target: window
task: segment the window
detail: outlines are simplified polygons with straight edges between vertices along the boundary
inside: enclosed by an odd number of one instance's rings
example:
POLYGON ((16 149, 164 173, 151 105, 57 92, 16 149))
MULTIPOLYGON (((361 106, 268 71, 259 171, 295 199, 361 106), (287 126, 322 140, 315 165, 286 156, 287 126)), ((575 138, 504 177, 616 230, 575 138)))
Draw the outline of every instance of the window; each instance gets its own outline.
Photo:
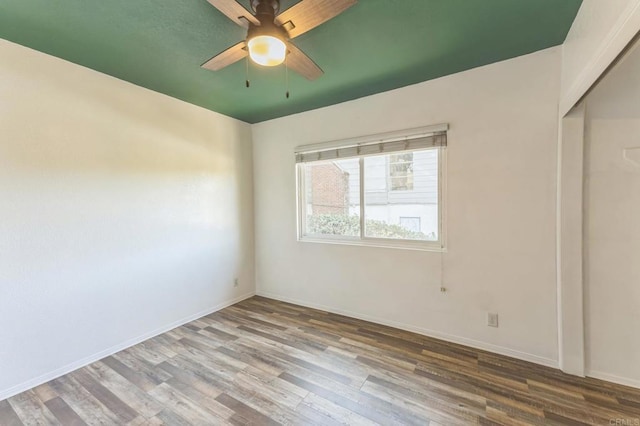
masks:
POLYGON ((296 154, 298 185, 298 234, 300 240, 309 241, 419 248, 442 248, 441 199, 442 176, 441 169, 446 141, 446 126, 444 130, 384 140, 349 142, 336 143, 329 147, 318 146, 300 147, 296 154))

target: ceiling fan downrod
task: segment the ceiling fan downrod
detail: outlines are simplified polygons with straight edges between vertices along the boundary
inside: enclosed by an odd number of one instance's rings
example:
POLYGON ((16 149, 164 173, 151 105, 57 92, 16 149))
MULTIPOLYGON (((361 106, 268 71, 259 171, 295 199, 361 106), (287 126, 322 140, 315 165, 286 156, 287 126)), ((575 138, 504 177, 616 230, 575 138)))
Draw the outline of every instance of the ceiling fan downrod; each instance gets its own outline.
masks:
POLYGON ((274 16, 278 14, 280 10, 280 4, 279 0, 251 0, 251 7, 253 11, 257 16, 263 13, 266 13, 274 16))

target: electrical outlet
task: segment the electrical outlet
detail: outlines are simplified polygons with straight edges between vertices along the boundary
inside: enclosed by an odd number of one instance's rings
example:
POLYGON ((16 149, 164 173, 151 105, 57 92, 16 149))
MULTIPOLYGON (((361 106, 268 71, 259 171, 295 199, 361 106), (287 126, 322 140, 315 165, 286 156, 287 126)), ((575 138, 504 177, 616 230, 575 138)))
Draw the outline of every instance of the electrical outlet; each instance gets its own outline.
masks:
POLYGON ((487 325, 491 327, 498 327, 498 314, 496 313, 488 313, 487 316, 487 325))
POLYGON ((238 287, 239 283, 239 282, 238 278, 235 278, 234 281, 234 287, 238 287))

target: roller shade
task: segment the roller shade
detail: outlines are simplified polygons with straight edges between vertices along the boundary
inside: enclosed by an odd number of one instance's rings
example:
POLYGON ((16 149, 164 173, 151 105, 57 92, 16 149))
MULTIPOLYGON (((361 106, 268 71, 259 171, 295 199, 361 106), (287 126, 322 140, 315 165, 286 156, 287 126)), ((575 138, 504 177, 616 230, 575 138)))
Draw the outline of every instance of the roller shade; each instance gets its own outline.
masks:
POLYGON ((421 135, 413 137, 406 137, 401 139, 353 144, 338 147, 306 151, 296 152, 296 163, 300 163, 331 160, 363 156, 389 153, 403 151, 410 151, 438 147, 443 147, 447 145, 447 135, 446 131, 432 133, 428 135, 421 135))

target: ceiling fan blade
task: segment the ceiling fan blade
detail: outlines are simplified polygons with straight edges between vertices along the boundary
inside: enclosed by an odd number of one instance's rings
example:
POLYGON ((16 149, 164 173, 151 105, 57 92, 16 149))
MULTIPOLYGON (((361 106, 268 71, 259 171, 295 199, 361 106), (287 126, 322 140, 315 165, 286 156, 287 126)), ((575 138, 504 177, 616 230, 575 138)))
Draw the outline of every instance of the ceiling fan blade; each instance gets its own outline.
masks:
POLYGON ((239 25, 248 28, 250 23, 260 26, 258 19, 254 16, 245 8, 235 0, 206 0, 212 5, 234 22, 239 25))
POLYGON ((296 37, 312 29, 333 18, 355 4, 358 0, 303 0, 278 15, 275 20, 277 24, 284 27, 287 31, 290 38, 296 37))
POLYGON ((288 49, 289 51, 286 60, 287 67, 301 75, 309 80, 315 80, 324 74, 321 68, 301 50, 291 43, 288 43, 288 49))
POLYGON ((246 57, 248 54, 245 41, 243 41, 220 53, 201 65, 201 67, 213 71, 217 71, 238 61, 246 57))

